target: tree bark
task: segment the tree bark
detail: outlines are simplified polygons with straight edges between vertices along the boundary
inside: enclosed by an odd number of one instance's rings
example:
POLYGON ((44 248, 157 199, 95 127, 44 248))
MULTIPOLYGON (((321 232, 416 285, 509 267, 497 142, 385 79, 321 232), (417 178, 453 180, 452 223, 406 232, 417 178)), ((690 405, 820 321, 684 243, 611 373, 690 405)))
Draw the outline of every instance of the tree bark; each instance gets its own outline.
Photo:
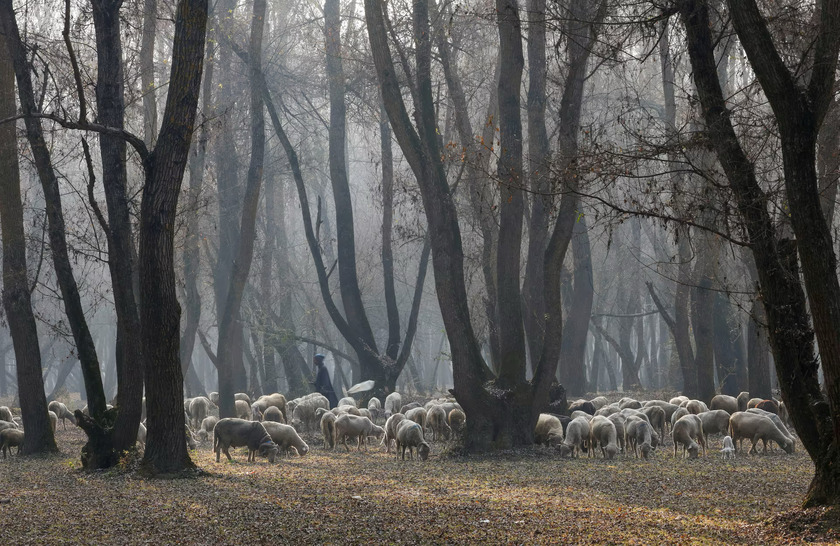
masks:
POLYGON ((379 122, 381 149, 383 218, 382 227, 382 247, 381 254, 383 269, 384 292, 388 322, 388 338, 385 349, 385 354, 392 360, 396 360, 399 351, 400 335, 400 323, 394 283, 394 274, 392 240, 393 218, 393 196, 394 174, 391 130, 383 104, 380 104, 380 118, 379 122))
POLYGON ((156 34, 157 10, 157 0, 144 0, 143 9, 143 21, 140 57, 141 82, 143 98, 144 141, 149 149, 153 148, 156 140, 158 122, 157 117, 156 87, 155 81, 154 58, 156 34))
POLYGON ((744 356, 741 347, 742 343, 741 328, 728 297, 725 293, 719 292, 715 294, 714 311, 714 322, 715 360, 721 394, 737 396, 741 390, 747 388, 747 384, 739 385, 739 370, 745 367, 744 356))
POLYGON ((586 378, 585 367, 586 345, 594 295, 594 290, 591 251, 587 225, 585 216, 581 215, 574 227, 573 237, 571 242, 574 261, 574 290, 561 347, 560 366, 560 379, 567 393, 582 395, 586 392, 586 378))
POLYGON ((146 177, 141 206, 140 259, 141 332, 144 346, 147 411, 147 440, 142 466, 152 475, 168 475, 190 469, 194 466, 188 454, 184 433, 183 377, 179 359, 180 308, 177 301, 174 267, 174 251, 175 213, 195 121, 201 80, 207 22, 207 0, 181 0, 177 7, 169 89, 162 125, 154 152, 145 159, 146 177))

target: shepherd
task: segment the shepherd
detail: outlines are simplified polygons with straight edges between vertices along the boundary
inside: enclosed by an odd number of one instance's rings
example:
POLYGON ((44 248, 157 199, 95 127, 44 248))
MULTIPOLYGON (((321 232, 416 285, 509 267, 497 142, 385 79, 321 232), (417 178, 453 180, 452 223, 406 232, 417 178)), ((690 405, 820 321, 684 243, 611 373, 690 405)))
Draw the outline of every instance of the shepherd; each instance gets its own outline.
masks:
POLYGON ((324 363, 325 355, 321 354, 316 354, 313 359, 315 367, 317 371, 315 381, 312 383, 316 391, 325 396, 329 400, 330 408, 335 408, 338 403, 337 397, 333 388, 328 371, 324 363))

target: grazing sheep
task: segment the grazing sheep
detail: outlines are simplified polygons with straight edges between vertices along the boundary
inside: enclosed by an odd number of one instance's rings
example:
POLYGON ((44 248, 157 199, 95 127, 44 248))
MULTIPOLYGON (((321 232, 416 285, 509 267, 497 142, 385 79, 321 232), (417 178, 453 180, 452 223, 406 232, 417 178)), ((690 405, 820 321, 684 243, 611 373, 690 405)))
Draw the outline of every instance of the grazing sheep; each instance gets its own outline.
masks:
POLYGON ((210 415, 210 410, 212 406, 212 402, 208 398, 201 396, 191 399, 189 406, 189 414, 191 418, 190 423, 194 429, 198 429, 206 416, 210 415))
POLYGON ((722 410, 712 410, 700 413, 698 416, 701 420, 703 424, 703 429, 704 435, 708 437, 711 434, 726 434, 729 428, 730 415, 727 411, 720 409, 722 410))
POLYGON ((282 413, 283 420, 278 422, 284 423, 288 420, 287 407, 287 402, 285 396, 279 393, 272 393, 272 394, 260 396, 256 401, 251 404, 252 420, 262 420, 264 412, 270 407, 276 407, 282 413))
POLYGON ((689 402, 689 398, 685 396, 678 396, 669 400, 669 403, 674 405, 681 406, 681 404, 689 402))
POLYGON ((642 414, 646 415, 651 426, 654 431, 658 431, 662 436, 666 436, 666 423, 668 423, 665 411, 662 407, 654 405, 645 407, 639 410, 642 414))
POLYGON ((600 409, 609 404, 609 401, 604 396, 601 396, 594 398, 590 401, 593 405, 595 407, 596 411, 600 409))
POLYGON ((595 415, 598 416, 603 416, 607 417, 611 415, 619 413, 620 409, 614 405, 608 405, 596 410, 595 415))
POLYGON ((454 408, 448 412, 447 417, 448 423, 452 431, 459 434, 462 432, 465 425, 466 418, 465 414, 460 408, 454 408))
POLYGON ((652 436, 653 430, 649 423, 641 419, 635 417, 627 421, 627 438, 635 457, 638 458, 640 453, 643 459, 647 460, 652 447, 652 436))
POLYGON ((69 411, 65 404, 55 400, 49 403, 48 408, 51 412, 52 410, 62 422, 64 430, 66 430, 66 420, 70 420, 73 425, 76 425, 76 419, 74 415, 69 411))
POLYGON ((20 428, 17 423, 13 422, 4 421, 0 420, 0 431, 7 429, 20 429, 20 428))
POLYGON ((683 456, 687 454, 689 458, 697 458, 700 447, 701 445, 703 449, 703 454, 705 457, 705 440, 702 422, 698 416, 693 414, 687 414, 677 420, 672 429, 672 437, 674 444, 674 457, 678 456, 677 455, 679 443, 683 445, 683 456))
POLYGON ((269 406, 263 413, 263 420, 268 421, 277 422, 285 425, 285 421, 283 415, 280 409, 274 406, 269 406))
POLYGON ((732 396, 720 394, 713 397, 709 406, 710 410, 717 410, 719 409, 727 411, 730 415, 738 411, 739 411, 738 403, 738 399, 732 396))
POLYGON ((218 421, 218 418, 214 416, 208 416, 203 419, 201 423, 199 431, 197 433, 198 438, 202 441, 209 439, 212 434, 215 427, 218 421))
POLYGON ((569 405, 568 409, 571 415, 575 411, 580 411, 589 415, 592 416, 594 415, 597 409, 591 401, 580 399, 573 402, 569 405))
POLYGON ((607 416, 613 423, 616 429, 617 436, 617 440, 621 453, 625 453, 627 440, 626 419, 623 415, 618 413, 607 416))
POLYGON ((4 460, 7 456, 7 451, 10 452, 12 447, 18 447, 18 455, 20 452, 20 447, 24 440, 24 432, 14 428, 7 428, 0 431, 0 450, 2 451, 4 460))
POLYGON ((708 411, 707 405, 703 402, 699 400, 693 399, 686 403, 685 407, 690 414, 698 414, 703 412, 708 411))
POLYGON ((765 399, 759 398, 755 398, 755 397, 748 400, 747 405, 747 409, 751 409, 752 408, 757 407, 758 404, 764 400, 765 399))
POLYGON ((654 401, 649 401, 644 404, 645 407, 653 405, 660 407, 664 410, 667 424, 670 424, 673 413, 679 408, 679 406, 665 401, 659 400, 652 400, 654 401))
POLYGON ((575 458, 579 452, 585 451, 590 434, 590 428, 589 421, 581 416, 572 420, 567 427, 564 442, 558 448, 561 457, 571 456, 575 458))
POLYGON ((590 444, 589 457, 594 457, 594 452, 596 447, 600 446, 603 458, 612 459, 618 454, 619 450, 617 443, 617 434, 615 426, 612 421, 605 417, 594 417, 590 423, 590 444))
POLYGON ((425 442, 422 428, 419 424, 408 419, 404 419, 397 427, 396 445, 398 457, 400 453, 404 461, 406 448, 408 448, 410 459, 413 460, 413 453, 415 448, 420 459, 425 461, 428 457, 430 450, 430 446, 425 442))
POLYGON ((218 406, 219 402, 219 393, 214 391, 208 394, 208 397, 215 406, 218 406))
POLYGON ((750 439, 752 443, 749 453, 757 453, 756 446, 759 440, 763 441, 764 451, 767 452, 767 442, 771 440, 778 444, 789 454, 794 452, 794 442, 780 430, 770 417, 749 411, 747 412, 738 412, 731 416, 729 434, 735 443, 736 451, 741 447, 744 439, 750 439))
POLYGON ((563 442, 563 426, 560 420, 556 417, 550 414, 543 413, 539 415, 534 434, 534 443, 539 445, 552 446, 556 446, 563 442))
POLYGON ((593 415, 585 412, 581 410, 574 410, 576 411, 572 411, 570 415, 571 419, 575 419, 579 417, 582 418, 587 419, 585 420, 590 421, 593 419, 593 415))
POLYGON ((233 460, 229 452, 229 448, 247 446, 249 450, 248 461, 255 461, 256 453, 267 456, 270 463, 273 463, 278 452, 278 446, 271 438, 262 423, 234 418, 225 418, 218 421, 214 429, 214 451, 216 455, 216 463, 220 462, 220 453, 224 452, 229 461, 233 460))
POLYGON ((357 416, 361 416, 361 412, 356 406, 343 404, 345 405, 339 405, 332 409, 331 412, 338 416, 346 414, 351 414, 357 416))
POLYGON ((235 401, 238 400, 246 402, 249 406, 250 406, 252 402, 250 396, 245 393, 241 392, 239 393, 235 393, 234 398, 235 401))
POLYGON ((424 407, 419 403, 417 402, 412 402, 401 406, 399 413, 407 414, 408 411, 412 409, 424 407))
POLYGON ((630 398, 622 398, 619 402, 619 409, 641 409, 642 406, 640 402, 634 399, 630 398))
POLYGON ((748 403, 750 399, 749 391, 742 391, 736 398, 738 402, 738 411, 746 411, 748 403))
POLYGON ((381 409, 382 407, 381 403, 379 399, 375 397, 372 397, 368 402, 368 406, 367 406, 369 410, 374 409, 381 409))
POLYGON ((136 442, 141 446, 139 447, 145 448, 146 437, 147 435, 147 430, 144 424, 141 422, 138 427, 138 430, 136 442))
POLYGON ((48 410, 48 415, 50 420, 51 426, 52 431, 55 432, 57 425, 58 417, 56 413, 48 410))
POLYGON ((307 454, 309 450, 309 446, 300 437, 293 427, 281 423, 270 421, 262 422, 262 425, 276 445, 279 453, 290 454, 292 449, 301 457, 307 454))
POLYGON ((437 442, 437 436, 440 435, 446 440, 450 438, 452 431, 447 422, 447 415, 442 406, 436 405, 438 406, 433 406, 427 411, 426 418, 426 427, 432 430, 433 434, 433 440, 437 442))
POLYGON ((399 413, 398 410, 402 405, 401 396, 398 392, 394 392, 387 395, 384 406, 386 418, 392 415, 392 414, 399 413))
POLYGON ((682 417, 689 414, 688 410, 684 407, 680 407, 674 412, 671 417, 671 426, 672 430, 675 423, 682 417))
POLYGON ((320 427, 324 441, 324 449, 334 449, 336 445, 335 426, 335 422, 337 418, 332 412, 324 411, 321 416, 320 427))
POLYGON ((723 447, 721 450, 724 460, 731 459, 735 459, 735 450, 732 438, 728 435, 723 438, 723 447))
POLYGON ((339 406, 346 405, 357 407, 357 403, 355 399, 353 397, 347 396, 339 400, 337 405, 339 406))
POLYGON ((425 408, 421 407, 415 407, 402 412, 406 417, 406 418, 419 424, 425 431, 427 414, 425 408))
POLYGON ((397 429, 400 423, 405 420, 405 416, 399 412, 388 417, 385 426, 385 434, 382 441, 386 446, 386 453, 390 453, 391 442, 396 440, 397 429))
POLYGON ((9 407, 5 406, 0 406, 0 421, 13 422, 13 418, 12 413, 9 407))
POLYGON ((778 415, 779 413, 779 405, 776 401, 771 399, 772 400, 764 400, 757 404, 755 407, 762 410, 778 415))
POLYGON ((366 452, 368 447, 367 440, 367 436, 374 436, 378 439, 385 435, 385 430, 374 424, 367 418, 349 414, 345 414, 338 417, 335 422, 335 445, 334 449, 337 449, 338 443, 341 442, 348 452, 350 450, 346 443, 347 437, 358 438, 357 444, 359 452, 364 442, 366 452))
MULTIPOLYGON (((247 402, 242 400, 235 400, 235 414, 239 419, 248 420, 252 417, 251 409, 247 402)), ((257 418, 253 420, 258 420, 257 418)))

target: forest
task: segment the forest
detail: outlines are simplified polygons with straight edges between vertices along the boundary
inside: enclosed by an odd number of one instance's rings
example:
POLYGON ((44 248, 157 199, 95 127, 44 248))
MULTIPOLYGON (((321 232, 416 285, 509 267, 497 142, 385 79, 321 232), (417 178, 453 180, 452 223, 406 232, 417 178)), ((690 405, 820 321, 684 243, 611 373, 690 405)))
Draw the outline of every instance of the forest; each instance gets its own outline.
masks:
POLYGON ((0 0, 0 452, 0 534, 38 543, 232 542, 585 543, 794 543, 840 541, 840 288, 836 205, 840 172, 840 0, 322 0, 18 0, 0 0), (67 504, 51 508, 49 491, 67 504))

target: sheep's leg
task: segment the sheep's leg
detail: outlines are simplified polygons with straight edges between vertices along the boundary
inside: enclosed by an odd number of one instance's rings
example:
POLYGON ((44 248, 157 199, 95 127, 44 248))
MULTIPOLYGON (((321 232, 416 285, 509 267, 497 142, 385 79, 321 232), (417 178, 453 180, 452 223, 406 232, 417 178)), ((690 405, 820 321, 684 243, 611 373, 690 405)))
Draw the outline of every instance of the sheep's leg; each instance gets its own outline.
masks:
POLYGON ((757 435, 751 438, 752 445, 749 454, 758 453, 756 447, 758 443, 759 437, 758 439, 757 435))
POLYGON ((225 446, 223 449, 224 452, 226 456, 230 462, 233 462, 232 456, 230 455, 229 450, 229 446, 225 446))

